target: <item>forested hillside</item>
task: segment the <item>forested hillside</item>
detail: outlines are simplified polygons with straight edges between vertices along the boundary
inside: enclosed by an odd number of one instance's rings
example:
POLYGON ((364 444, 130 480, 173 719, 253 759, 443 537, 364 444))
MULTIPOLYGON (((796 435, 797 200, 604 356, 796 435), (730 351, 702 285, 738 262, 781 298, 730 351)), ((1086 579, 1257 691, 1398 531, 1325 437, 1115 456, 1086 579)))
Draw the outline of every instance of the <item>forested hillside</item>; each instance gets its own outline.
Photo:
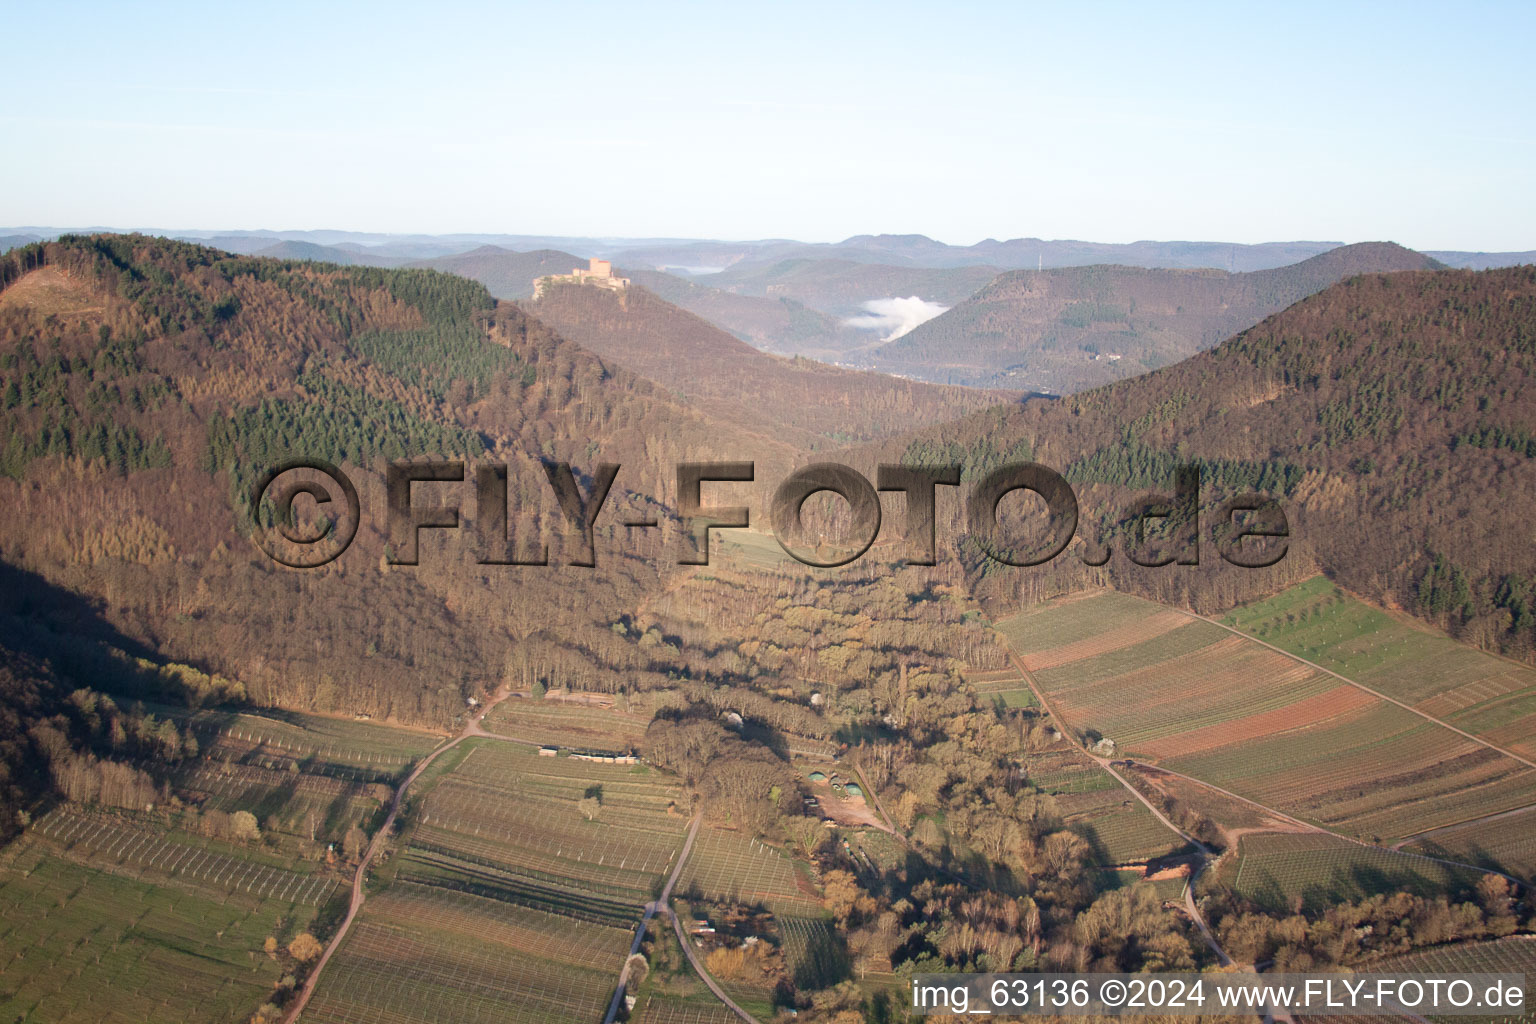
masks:
MULTIPOLYGON (((139 236, 93 236, 22 248, 0 266, 0 383, 5 427, 0 497, 9 513, 0 532, 0 556, 46 583, 100 602, 108 624, 160 656, 243 681, 253 702, 443 725, 509 668, 513 646, 539 632, 551 638, 544 648, 603 642, 609 626, 668 570, 655 530, 630 532, 615 524, 626 507, 652 514, 678 460, 751 457, 765 480, 774 480, 794 455, 781 441, 704 419, 648 384, 575 347, 471 281, 438 273, 271 261, 139 236), (510 463, 514 529, 531 550, 537 540, 550 542, 553 565, 482 573, 465 530, 425 549, 421 568, 386 571, 381 458, 458 455, 510 463), (307 575, 278 569, 240 533, 245 488, 260 471, 289 455, 326 458, 349 469, 362 495, 363 528, 345 559, 307 575), (586 475, 602 460, 624 465, 597 531, 600 570, 561 568, 570 554, 539 458, 569 459, 586 475), (509 611, 509 579, 520 597, 509 611)), ((456 499, 473 518, 473 483, 466 483, 456 499)))
POLYGON ((845 324, 843 320, 787 295, 763 296, 728 291, 658 271, 624 269, 624 275, 666 301, 700 317, 760 349, 781 354, 795 354, 835 362, 851 351, 869 343, 874 335, 845 324))
POLYGON ((787 359, 760 352, 701 319, 636 286, 620 292, 573 284, 550 287, 539 300, 526 307, 532 314, 583 347, 677 392, 707 416, 767 433, 808 449, 835 443, 875 439, 920 425, 941 423, 1014 396, 1002 392, 940 386, 873 373, 848 370, 805 359, 787 359))
POLYGON ((1340 280, 1359 273, 1433 268, 1434 260, 1387 242, 1339 247, 1288 267, 1235 274, 1217 270, 1181 270, 1104 266, 1004 273, 945 313, 871 353, 874 366, 939 382, 1015 387, 1067 393, 1137 375, 1187 357, 1340 280))
POLYGON ((574 267, 585 266, 587 260, 559 250, 545 249, 526 252, 514 251, 492 245, 486 245, 461 254, 440 257, 414 262, 410 266, 456 274, 482 283, 492 295, 501 299, 523 299, 533 295, 533 282, 537 277, 554 274, 569 274, 574 267))
POLYGON ((1536 651, 1536 551, 1519 510, 1536 497, 1536 268, 1368 274, 1334 285, 1214 348, 1174 366, 1067 399, 978 414, 962 425, 886 445, 881 454, 920 462, 963 458, 979 466, 1007 451, 1028 451, 1076 484, 1085 511, 1081 535, 1110 537, 1118 553, 1103 570, 1090 570, 1069 553, 1047 567, 1016 570, 976 560, 978 592, 1005 602, 1093 580, 1215 611, 1321 568, 1352 590, 1434 621, 1468 641, 1528 658, 1536 651), (1206 528, 1199 567, 1137 568, 1123 558, 1125 511, 1136 494, 1172 492, 1174 466, 1194 461, 1204 466, 1206 528), (1291 523, 1290 553, 1273 571, 1225 567, 1210 548, 1210 516, 1219 497, 1254 488, 1281 499, 1291 523))

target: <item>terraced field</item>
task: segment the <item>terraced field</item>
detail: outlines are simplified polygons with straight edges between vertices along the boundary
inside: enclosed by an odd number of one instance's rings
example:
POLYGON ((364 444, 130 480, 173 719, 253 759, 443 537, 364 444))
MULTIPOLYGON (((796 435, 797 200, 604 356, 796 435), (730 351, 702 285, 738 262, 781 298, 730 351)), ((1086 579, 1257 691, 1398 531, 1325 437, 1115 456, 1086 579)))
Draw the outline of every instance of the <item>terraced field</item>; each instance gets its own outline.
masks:
POLYGON ((1319 575, 1269 599, 1234 610, 1224 621, 1236 628, 1325 667, 1497 745, 1536 760, 1536 670, 1478 650, 1362 602, 1319 575))
POLYGON ((23 839, 24 849, 8 851, 0 880, 0 1019, 42 1022, 245 1021, 276 987, 282 967, 261 952, 266 936, 285 940, 308 926, 314 915, 314 906, 199 886, 155 883, 53 856, 44 844, 23 839))
POLYGON ((1081 734, 1100 734, 1115 741, 1119 751, 1145 758, 1301 818, 1362 838, 1398 839, 1423 830, 1536 803, 1536 770, 1293 658, 1208 623, 1126 595, 1104 592, 1048 603, 999 622, 999 628, 1066 722, 1081 734))
POLYGON ((386 869, 388 885, 368 902, 326 970, 304 1015, 306 1023, 602 1020, 643 904, 653 898, 681 846, 686 820, 668 809, 679 793, 652 769, 537 756, 533 749, 495 740, 470 740, 455 750, 469 749, 446 770, 418 780, 425 792, 412 795, 403 847, 386 869), (595 821, 582 812, 582 800, 597 798, 595 821))
POLYGON ((1285 912, 1298 904, 1311 913, 1345 900, 1356 900, 1372 895, 1401 891, 1430 895, 1439 893, 1472 894, 1481 872, 1453 868, 1422 857, 1358 844, 1322 834, 1270 834, 1247 835, 1241 840, 1234 888, 1242 895, 1277 912, 1285 912))

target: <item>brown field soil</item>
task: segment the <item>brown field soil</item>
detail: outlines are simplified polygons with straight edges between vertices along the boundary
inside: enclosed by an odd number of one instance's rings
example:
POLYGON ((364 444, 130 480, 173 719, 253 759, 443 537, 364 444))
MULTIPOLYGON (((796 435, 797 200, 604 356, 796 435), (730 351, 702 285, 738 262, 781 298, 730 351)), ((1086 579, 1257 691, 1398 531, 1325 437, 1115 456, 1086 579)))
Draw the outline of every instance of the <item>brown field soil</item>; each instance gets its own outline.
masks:
POLYGON ((1169 610, 1153 613, 1137 621, 1079 641, 1037 651, 1020 653, 1027 667, 1032 671, 1038 672, 1138 644, 1189 623, 1189 617, 1177 611, 1169 610))
POLYGON ((1377 703, 1377 699, 1355 687, 1341 684, 1333 689, 1269 711, 1139 744, 1138 749, 1149 756, 1164 758, 1190 754, 1299 728, 1307 728, 1356 714, 1377 703))

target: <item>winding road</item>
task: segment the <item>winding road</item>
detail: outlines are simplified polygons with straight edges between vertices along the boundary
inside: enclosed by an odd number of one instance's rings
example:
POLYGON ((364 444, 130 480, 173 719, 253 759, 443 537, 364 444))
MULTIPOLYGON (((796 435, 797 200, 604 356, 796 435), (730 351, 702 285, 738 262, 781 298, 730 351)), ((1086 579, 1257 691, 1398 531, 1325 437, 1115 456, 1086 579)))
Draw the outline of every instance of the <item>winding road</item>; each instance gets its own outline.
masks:
POLYGON ((528 742, 486 732, 479 723, 489 711, 510 695, 510 690, 503 690, 490 703, 470 718, 460 733, 445 741, 426 755, 396 788, 387 816, 370 841, 355 871, 348 911, 307 977, 295 1000, 283 1018, 284 1024, 295 1022, 312 996, 324 968, 343 940, 366 899, 365 884, 367 870, 386 841, 396 820, 408 788, 434 761, 466 739, 474 737, 487 737, 519 742, 528 742))

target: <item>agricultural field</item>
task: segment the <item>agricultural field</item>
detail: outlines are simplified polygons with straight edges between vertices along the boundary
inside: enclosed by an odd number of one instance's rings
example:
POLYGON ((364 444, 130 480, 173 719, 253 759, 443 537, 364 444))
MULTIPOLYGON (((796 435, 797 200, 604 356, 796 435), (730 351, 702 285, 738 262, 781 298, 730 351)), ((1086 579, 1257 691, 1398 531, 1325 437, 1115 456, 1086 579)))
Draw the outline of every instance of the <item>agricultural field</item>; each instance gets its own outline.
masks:
POLYGON ((1123 789, 1112 777, 1089 758, 1076 749, 1064 749, 1027 755, 1025 765, 1028 780, 1035 786, 1045 792, 1057 795, 1123 789))
POLYGON ((1111 779, 1113 787, 1057 796, 1057 805, 1066 827, 1083 837, 1094 851, 1096 860, 1104 866, 1140 863, 1174 853, 1187 845, 1186 841, 1163 824, 1137 799, 1111 779))
POLYGON ((244 713, 216 709, 190 710, 158 705, 145 705, 155 715, 172 720, 195 737, 203 757, 276 770, 285 770, 296 764, 303 772, 354 782, 393 782, 441 741, 441 737, 426 732, 394 728, 373 723, 271 709, 244 713))
POLYGON ((323 976, 304 1018, 306 1022, 381 1022, 601 1020, 644 905, 659 889, 681 846, 687 820, 672 807, 679 794, 669 781, 645 765, 621 766, 539 755, 531 748, 491 739, 463 743, 441 772, 437 765, 413 787, 399 850, 379 876, 384 888, 371 897, 323 976))
POLYGON ((651 968, 637 996, 636 1007, 630 1019, 637 1024, 737 1024, 739 1018, 722 1004, 706 987, 686 961, 673 928, 661 918, 654 918, 649 929, 652 937, 651 968))
POLYGON ((1505 748, 1536 760, 1536 670, 1462 644, 1425 626, 1364 603, 1319 575, 1268 599, 1232 611, 1225 623, 1505 748))
POLYGON ((138 767, 164 776, 183 799, 206 811, 211 809, 231 813, 242 810, 252 813, 267 831, 280 831, 294 837, 314 841, 337 841, 351 825, 367 825, 392 796, 387 784, 354 782, 332 776, 298 771, 295 763, 289 771, 215 760, 208 760, 177 766, 167 771, 143 762, 138 767))
POLYGON ((4 1020, 130 1022, 155 1021, 245 1021, 273 992, 283 968, 263 952, 264 939, 274 935, 284 942, 310 925, 316 907, 199 886, 158 884, 54 856, 41 844, 25 838, 22 849, 8 851, 0 875, 0 1016, 4 1020))
POLYGON ((556 746, 570 749, 622 752, 638 749, 651 718, 651 711, 642 709, 646 695, 634 698, 635 705, 626 711, 612 706, 613 697, 602 695, 602 703, 586 704, 546 697, 542 699, 513 697, 501 703, 487 715, 482 724, 487 731, 535 744, 556 746))
POLYGON ((1036 698, 1021 673, 1015 668, 1010 667, 1005 669, 971 673, 969 677, 972 687, 979 696, 990 702, 1001 701, 1006 708, 1024 708, 1037 706, 1036 698))
POLYGON ((1120 753, 1138 756, 1300 818, 1362 838, 1389 840, 1536 802, 1536 770, 1278 651, 1209 623, 1136 598, 1114 593, 1095 593, 1043 604, 997 624, 1067 724, 1087 739, 1112 738, 1120 753))
POLYGON ((711 995, 706 998, 681 999, 660 995, 649 995, 637 1007, 636 1013, 631 1019, 637 1024, 737 1024, 739 1018, 711 995))
POLYGON ((678 885, 678 892, 695 894, 707 900, 764 906, 778 915, 820 916, 820 902, 808 883, 802 879, 793 860, 777 849, 735 832, 703 827, 698 834, 678 885))
POLYGON ((1536 1005, 1536 941, 1527 936, 1513 936, 1497 940, 1426 949, 1387 960, 1372 968, 1384 972, 1409 973, 1512 973, 1525 975, 1527 1012, 1522 1016, 1479 1017, 1465 1016, 1434 1016, 1431 1020, 1475 1024, 1530 1019, 1530 1006, 1536 1005))
POLYGON ((1536 808, 1530 808, 1511 815, 1453 826, 1418 837, 1403 845, 1404 850, 1496 868, 1514 876, 1529 880, 1536 879, 1536 808))
POLYGON ((849 976, 851 958, 829 918, 785 915, 776 918, 784 956, 796 988, 810 990, 829 988, 849 976))
POLYGON ((344 1024, 401 1021, 486 1022, 541 1022, 553 1020, 601 1020, 632 937, 624 928, 595 925, 523 909, 509 914, 504 903, 397 881, 390 891, 369 902, 325 973, 303 1020, 344 1024), (394 898, 394 888, 402 889, 402 898, 394 898))
POLYGON ((1299 907, 1313 913, 1337 903, 1384 893, 1407 891, 1423 895, 1472 893, 1482 872, 1451 867, 1420 856, 1357 844, 1332 836, 1320 834, 1284 834, 1267 833, 1244 836, 1239 845, 1235 875, 1231 875, 1233 888, 1241 895, 1273 911, 1284 912, 1299 907))
POLYGON ((327 901, 338 881, 309 863, 296 865, 258 845, 246 846, 221 842, 124 815, 86 812, 66 807, 51 812, 33 827, 32 836, 56 855, 140 880, 181 882, 217 893, 239 893, 280 902, 318 906, 327 901))

